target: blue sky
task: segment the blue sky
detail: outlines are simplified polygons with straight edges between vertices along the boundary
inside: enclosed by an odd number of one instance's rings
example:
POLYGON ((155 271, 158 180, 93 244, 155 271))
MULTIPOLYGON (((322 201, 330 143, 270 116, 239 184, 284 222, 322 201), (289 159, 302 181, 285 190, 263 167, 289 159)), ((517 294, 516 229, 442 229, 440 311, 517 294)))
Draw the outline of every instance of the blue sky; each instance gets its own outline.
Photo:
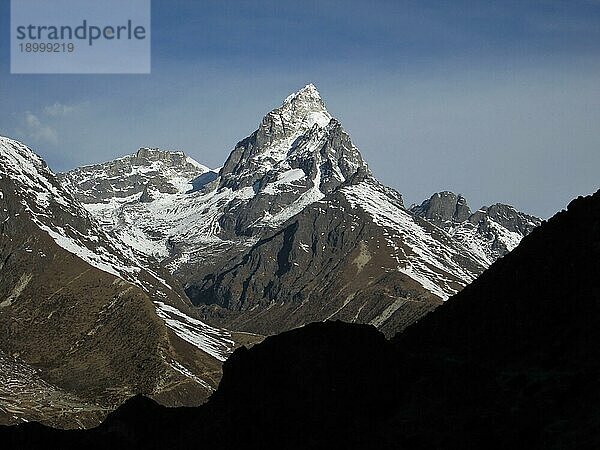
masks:
POLYGON ((600 188, 600 0, 482 1, 228 1, 152 0, 152 73, 148 75, 11 75, 9 64, 9 0, 0 0, 0 134, 23 140, 45 158, 56 171, 132 153, 141 145, 183 150, 208 166, 220 166, 236 143, 256 129, 261 117, 291 93, 311 81, 317 85, 331 113, 341 121, 378 178, 403 193, 407 203, 419 201, 436 191, 447 189, 465 194, 473 208, 501 201, 546 218, 566 205, 571 198, 600 188))

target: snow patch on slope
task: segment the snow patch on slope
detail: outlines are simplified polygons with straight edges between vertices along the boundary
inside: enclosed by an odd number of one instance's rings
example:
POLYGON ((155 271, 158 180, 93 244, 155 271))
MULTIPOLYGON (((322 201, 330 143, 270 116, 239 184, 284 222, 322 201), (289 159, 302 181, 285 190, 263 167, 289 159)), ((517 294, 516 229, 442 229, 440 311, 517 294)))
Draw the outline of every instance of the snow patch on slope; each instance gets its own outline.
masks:
POLYGON ((181 364, 175 360, 171 360, 168 364, 177 372, 194 381, 209 391, 214 391, 214 388, 206 382, 192 373, 191 371, 181 364))
POLYGON ((19 193, 22 197, 22 205, 39 228, 47 233, 63 249, 78 256, 89 264, 103 271, 132 280, 130 276, 139 273, 140 269, 132 262, 114 255, 130 255, 130 250, 118 241, 107 236, 95 225, 94 220, 60 185, 53 174, 40 157, 23 144, 0 136, 0 180, 4 175, 20 188, 19 193), (54 204, 65 217, 85 223, 89 226, 85 234, 64 223, 57 225, 58 219, 54 216, 60 212, 52 210, 54 204), (112 247, 111 251, 98 243, 101 236, 104 245, 112 247))
POLYGON ((323 199, 325 195, 320 189, 321 179, 321 172, 320 167, 317 166, 317 171, 313 180, 311 188, 307 191, 300 195, 298 199, 285 207, 275 215, 270 215, 267 211, 265 214, 262 221, 264 225, 274 228, 282 224, 305 209, 309 205, 323 199))
POLYGON ((220 361, 225 361, 228 355, 232 352, 234 343, 231 339, 231 334, 224 330, 212 327, 197 319, 190 317, 179 310, 162 302, 156 301, 157 311, 158 316, 164 320, 167 326, 175 332, 179 337, 220 361))
POLYGON ((261 193, 272 195, 276 195, 282 191, 287 190, 286 188, 291 185, 295 182, 305 179, 306 175, 302 169, 296 168, 298 169, 290 169, 284 172, 280 173, 276 181, 268 184, 266 187, 261 190, 261 193))
POLYGON ((392 256, 396 258, 398 263, 397 270, 407 275, 419 283, 426 289, 445 300, 457 292, 450 274, 459 278, 464 286, 471 281, 478 275, 465 269, 453 259, 457 251, 435 239, 419 224, 415 220, 413 216, 400 206, 393 203, 383 190, 371 182, 365 181, 355 185, 345 187, 341 190, 354 208, 361 208, 370 215, 375 223, 385 229, 384 235, 389 245, 393 250, 392 256))

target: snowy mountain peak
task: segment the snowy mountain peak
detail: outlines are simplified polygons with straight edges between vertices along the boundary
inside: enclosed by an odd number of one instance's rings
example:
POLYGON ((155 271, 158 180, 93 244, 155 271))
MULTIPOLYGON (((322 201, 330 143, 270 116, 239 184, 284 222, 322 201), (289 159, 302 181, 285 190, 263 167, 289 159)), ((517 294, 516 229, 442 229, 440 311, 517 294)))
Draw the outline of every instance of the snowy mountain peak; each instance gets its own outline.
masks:
POLYGON ((158 148, 152 147, 140 147, 135 155, 137 158, 154 159, 168 159, 171 155, 184 156, 184 153, 181 151, 176 151, 162 150, 158 148))
POLYGON ((304 123, 311 128, 315 123, 322 127, 326 126, 332 117, 328 112, 322 99, 316 87, 312 83, 307 85, 298 91, 288 96, 284 101, 281 107, 274 110, 270 114, 278 115, 290 125, 296 125, 304 123))
POLYGON ((187 155, 183 151, 163 150, 158 148, 142 147, 134 154, 135 158, 131 158, 131 162, 132 166, 137 165, 147 165, 148 162, 152 163, 153 162, 159 161, 164 165, 174 168, 180 167, 184 170, 192 166, 204 172, 210 170, 209 168, 199 163, 187 155))
MULTIPOLYGON (((59 183, 55 180, 54 175, 43 160, 23 143, 4 137, 0 136, 0 182, 4 179, 19 187, 32 205, 22 203, 27 210, 32 208, 41 213, 47 214, 46 209, 51 201, 55 201, 66 206, 72 201, 71 197, 62 190, 59 183)), ((0 192, 0 199, 5 196, 0 192)))
MULTIPOLYGON (((134 280, 141 269, 136 264, 129 249, 124 247, 121 243, 111 239, 91 216, 64 187, 42 159, 23 143, 6 138, 0 138, 0 192, 5 192, 20 204, 20 212, 6 218, 5 223, 24 215, 41 230, 46 232, 60 247, 78 256, 89 264, 99 269, 125 279, 134 280)), ((3 193, 0 198, 5 198, 3 193)))
POLYGON ((314 85, 310 84, 297 91, 288 96, 281 105, 265 115, 258 130, 267 133, 273 134, 275 138, 282 138, 289 137, 297 133, 311 128, 313 125, 317 124, 321 127, 325 127, 332 118, 327 109, 319 93, 314 85))
POLYGON ((302 97, 311 99, 320 100, 322 101, 320 94, 316 87, 313 83, 310 83, 305 86, 296 92, 291 94, 286 98, 285 102, 287 103, 296 98, 302 97))
POLYGON ((326 126, 330 121, 332 117, 327 110, 323 101, 316 87, 312 84, 309 84, 298 91, 290 95, 286 98, 281 106, 268 113, 263 119, 259 133, 263 127, 263 131, 267 132, 277 138, 289 138, 298 133, 312 128, 315 124, 322 128, 326 126))
POLYGON ((180 151, 167 151, 143 147, 134 153, 115 160, 103 163, 81 167, 67 173, 59 175, 61 182, 71 190, 77 193, 77 198, 84 203, 99 199, 106 201, 115 198, 149 201, 153 198, 153 192, 168 193, 186 192, 194 189, 194 180, 211 170, 200 164, 180 151))
POLYGON ((221 170, 220 186, 236 190, 264 184, 266 175, 271 179, 291 169, 303 169, 307 177, 313 179, 317 172, 330 175, 335 181, 332 186, 350 179, 359 171, 366 174, 368 170, 360 154, 340 125, 327 110, 319 93, 313 84, 309 84, 286 98, 281 106, 267 113, 254 133, 238 143, 221 170))
POLYGON ((22 143, 4 136, 0 136, 0 157, 2 160, 3 164, 0 169, 8 170, 10 168, 21 171, 27 170, 27 167, 23 166, 23 162, 28 162, 38 167, 46 168, 46 163, 37 155, 22 143), (14 163, 13 167, 10 163, 14 163))
POLYGON ((325 109, 325 106, 321 96, 315 85, 310 83, 305 86, 299 90, 291 94, 285 99, 283 104, 292 107, 298 104, 311 104, 316 109, 325 109))

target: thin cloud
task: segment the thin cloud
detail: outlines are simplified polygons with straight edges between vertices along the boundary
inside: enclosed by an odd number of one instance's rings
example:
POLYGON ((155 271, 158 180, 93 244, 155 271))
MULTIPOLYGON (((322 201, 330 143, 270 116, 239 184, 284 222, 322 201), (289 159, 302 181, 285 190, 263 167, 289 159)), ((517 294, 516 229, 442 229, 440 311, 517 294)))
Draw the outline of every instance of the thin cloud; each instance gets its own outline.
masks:
POLYGON ((44 109, 44 114, 51 117, 63 117, 70 114, 76 110, 77 106, 73 105, 69 105, 63 104, 59 102, 55 102, 54 104, 46 106, 44 109))
POLYGON ((19 133, 22 134, 32 141, 38 143, 43 143, 55 145, 58 143, 58 134, 56 130, 50 126, 41 122, 39 118, 28 110, 25 114, 23 121, 23 125, 24 129, 19 133))

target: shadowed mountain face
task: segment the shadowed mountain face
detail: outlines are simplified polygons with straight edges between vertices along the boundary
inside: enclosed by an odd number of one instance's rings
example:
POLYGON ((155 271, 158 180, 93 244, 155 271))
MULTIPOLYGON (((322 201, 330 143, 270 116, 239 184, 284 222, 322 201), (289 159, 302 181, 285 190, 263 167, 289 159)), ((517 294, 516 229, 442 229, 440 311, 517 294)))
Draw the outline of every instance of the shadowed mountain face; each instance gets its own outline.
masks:
POLYGON ((399 342, 419 342, 421 346, 444 347, 463 358, 496 358, 518 362, 519 358, 542 365, 550 363, 567 367, 572 364, 581 365, 591 354, 579 355, 577 348, 600 353, 600 346, 586 347, 598 329, 595 325, 600 309, 600 192, 592 196, 573 200, 568 207, 568 212, 561 212, 524 239, 519 247, 496 263, 437 313, 432 314, 408 332, 397 338, 399 342), (474 321, 466 328, 460 319, 468 313, 469 317, 487 319, 474 321))
POLYGON ((561 212, 530 234, 515 251, 498 261, 476 281, 391 342, 384 339, 373 327, 336 323, 317 323, 270 338, 251 349, 238 349, 225 364, 222 384, 205 407, 186 409, 166 409, 138 396, 111 415, 101 427, 85 432, 60 432, 30 424, 1 430, 3 442, 13 446, 55 444, 65 448, 98 447, 121 444, 136 448, 187 448, 200 442, 208 448, 356 448, 461 449, 467 448, 592 449, 600 445, 597 429, 600 424, 600 332, 597 324, 600 319, 600 193, 573 201, 566 212, 561 212))
POLYGON ((456 448, 468 442, 480 448, 490 445, 507 448, 598 448, 600 438, 595 431, 600 423, 600 354, 598 321, 600 317, 600 191, 592 196, 573 200, 566 211, 561 212, 528 235, 515 250, 496 262, 474 282, 433 313, 394 339, 401 361, 416 388, 401 395, 397 412, 386 426, 391 440, 401 441, 414 435, 415 442, 456 448), (435 427, 425 425, 431 420, 439 420, 435 427))
POLYGON ((59 431, 30 424, 9 429, 0 427, 0 436, 4 444, 40 448, 47 444, 64 448, 104 448, 108 446, 132 448, 186 448, 200 444, 204 448, 319 448, 323 447, 338 448, 346 442, 358 443, 368 448, 373 421, 388 416, 394 407, 395 371, 388 370, 394 359, 393 346, 371 326, 330 322, 317 323, 270 338, 249 350, 241 348, 224 364, 224 375, 219 390, 204 408, 162 408, 151 400, 141 397, 133 398, 116 411, 98 428, 86 431, 59 431))

